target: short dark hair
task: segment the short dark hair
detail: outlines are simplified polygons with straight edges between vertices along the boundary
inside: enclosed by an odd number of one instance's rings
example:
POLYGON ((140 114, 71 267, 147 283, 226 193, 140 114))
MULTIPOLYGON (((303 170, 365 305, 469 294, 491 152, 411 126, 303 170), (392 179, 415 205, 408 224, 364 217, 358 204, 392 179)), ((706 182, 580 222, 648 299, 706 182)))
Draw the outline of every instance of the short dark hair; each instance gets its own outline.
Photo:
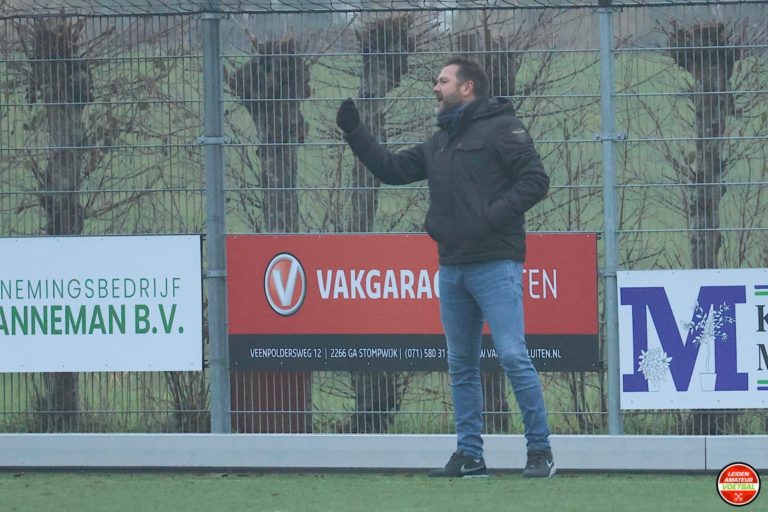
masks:
POLYGON ((477 61, 473 59, 461 56, 453 56, 445 62, 444 67, 451 65, 458 65, 457 78, 463 82, 473 81, 474 85, 474 92, 477 97, 489 95, 489 80, 486 72, 482 65, 477 61))

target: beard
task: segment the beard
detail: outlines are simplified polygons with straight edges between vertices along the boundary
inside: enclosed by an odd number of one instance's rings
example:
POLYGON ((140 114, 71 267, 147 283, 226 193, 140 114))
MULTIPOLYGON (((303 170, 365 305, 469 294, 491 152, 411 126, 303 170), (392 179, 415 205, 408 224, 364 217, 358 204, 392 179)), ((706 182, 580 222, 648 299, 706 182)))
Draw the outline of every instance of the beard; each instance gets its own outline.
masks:
POLYGON ((449 112, 457 108, 462 105, 462 99, 460 94, 457 90, 456 92, 444 95, 438 99, 439 103, 435 108, 435 115, 439 117, 440 116, 449 112))

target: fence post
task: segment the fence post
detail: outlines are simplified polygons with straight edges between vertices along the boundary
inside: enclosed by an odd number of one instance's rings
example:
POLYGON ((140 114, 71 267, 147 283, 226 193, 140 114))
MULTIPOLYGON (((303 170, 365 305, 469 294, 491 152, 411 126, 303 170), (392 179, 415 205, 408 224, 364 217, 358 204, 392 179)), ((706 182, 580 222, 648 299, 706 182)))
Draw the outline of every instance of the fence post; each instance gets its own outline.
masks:
MULTIPOLYGON (((202 140, 204 147, 206 178, 206 227, 207 269, 206 274, 208 297, 208 317, 211 417, 211 433, 227 433, 231 432, 229 381, 229 364, 226 316, 225 221, 224 194, 223 135, 222 95, 222 67, 220 47, 220 23, 221 15, 216 12, 202 14, 204 105, 204 133, 202 140)), ((218 11, 218 2, 211 1, 212 11, 218 11)))
POLYGON ((603 167, 604 233, 604 267, 602 271, 605 297, 604 308, 606 321, 605 330, 607 350, 608 378, 608 432, 612 435, 620 435, 623 431, 620 404, 620 383, 618 325, 617 271, 618 261, 616 190, 616 166, 615 143, 620 137, 615 130, 613 47, 612 17, 614 9, 611 5, 611 0, 598 0, 598 9, 600 24, 600 72, 601 132, 599 137, 602 145, 603 167))

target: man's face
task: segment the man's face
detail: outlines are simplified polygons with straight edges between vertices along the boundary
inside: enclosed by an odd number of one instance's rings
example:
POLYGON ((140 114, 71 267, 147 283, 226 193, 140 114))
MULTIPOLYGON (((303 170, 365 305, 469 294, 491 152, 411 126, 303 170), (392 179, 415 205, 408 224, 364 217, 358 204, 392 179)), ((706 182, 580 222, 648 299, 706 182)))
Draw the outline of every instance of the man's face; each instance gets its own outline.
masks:
POLYGON ((436 96, 437 102, 435 109, 435 114, 439 116, 456 108, 468 101, 468 96, 469 88, 467 83, 459 81, 457 74, 460 66, 453 64, 443 68, 435 82, 433 90, 436 96))

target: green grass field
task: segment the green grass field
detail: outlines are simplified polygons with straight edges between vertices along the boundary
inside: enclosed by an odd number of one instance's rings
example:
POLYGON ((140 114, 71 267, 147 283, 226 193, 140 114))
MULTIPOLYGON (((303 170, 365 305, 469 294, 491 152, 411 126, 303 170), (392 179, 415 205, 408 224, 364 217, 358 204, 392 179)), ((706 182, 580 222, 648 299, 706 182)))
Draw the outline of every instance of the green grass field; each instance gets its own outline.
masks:
MULTIPOLYGON (((601 512, 725 511, 733 509, 719 499, 716 490, 716 476, 712 474, 650 474, 566 473, 549 480, 525 480, 517 473, 499 473, 485 479, 429 479, 422 472, 389 474, 369 473, 336 473, 310 474, 286 473, 123 473, 82 472, 24 473, 0 473, 0 509, 5 512, 134 511, 148 512, 207 511, 299 512, 394 511, 400 512, 505 511, 601 512)), ((742 509, 753 511, 768 511, 768 497, 759 495, 755 502, 742 509)))

